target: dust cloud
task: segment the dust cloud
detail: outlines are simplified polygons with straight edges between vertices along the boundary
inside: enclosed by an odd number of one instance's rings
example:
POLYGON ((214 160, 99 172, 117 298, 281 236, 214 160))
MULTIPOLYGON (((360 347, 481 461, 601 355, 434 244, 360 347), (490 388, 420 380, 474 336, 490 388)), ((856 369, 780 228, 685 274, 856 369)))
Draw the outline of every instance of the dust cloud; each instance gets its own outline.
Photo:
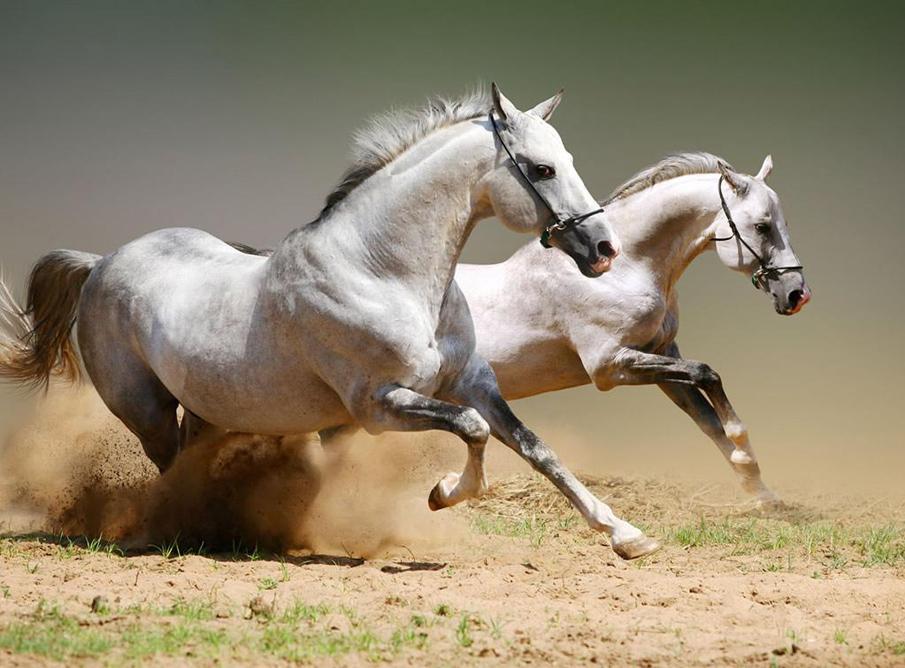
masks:
POLYGON ((284 552, 300 550, 363 557, 428 549, 451 542, 465 533, 464 519, 447 512, 430 513, 426 498, 434 483, 449 470, 461 470, 466 450, 457 441, 432 434, 406 438, 354 436, 325 449, 315 438, 277 439, 236 434, 197 444, 180 454, 171 468, 161 477, 132 435, 106 409, 92 388, 57 387, 44 397, 0 448, 0 522, 4 531, 32 531, 106 538, 128 548, 140 549, 167 544, 177 539, 181 549, 204 547, 211 550, 262 549, 284 552))
MULTIPOLYGON (((196 444, 178 456, 173 466, 162 477, 144 454, 138 442, 104 406, 92 388, 56 387, 19 418, 19 425, 0 446, 0 532, 45 532, 59 535, 101 537, 128 548, 145 549, 178 541, 180 547, 226 550, 261 548, 278 552, 304 551, 361 557, 455 550, 471 534, 462 515, 451 511, 429 512, 426 499, 433 485, 448 471, 461 471, 466 450, 457 439, 445 433, 389 434, 376 438, 361 434, 324 449, 316 439, 283 439, 238 435, 196 444)), ((587 474, 652 475, 657 479, 723 490, 736 488, 734 476, 702 435, 696 449, 664 445, 656 462, 636 460, 629 447, 588 441, 575 430, 541 425, 538 431, 573 470, 587 474)), ((786 500, 808 493, 859 493, 866 489, 887 499, 902 499, 901 489, 878 485, 875 469, 863 476, 847 466, 845 485, 838 482, 845 460, 824 456, 819 476, 813 463, 809 466, 783 466, 771 457, 764 478, 786 500)), ((490 483, 531 470, 509 450, 494 441, 486 452, 490 483)), ((629 518, 637 512, 632 503, 616 501, 614 510, 629 518)), ((727 503, 747 501, 739 491, 727 503)))

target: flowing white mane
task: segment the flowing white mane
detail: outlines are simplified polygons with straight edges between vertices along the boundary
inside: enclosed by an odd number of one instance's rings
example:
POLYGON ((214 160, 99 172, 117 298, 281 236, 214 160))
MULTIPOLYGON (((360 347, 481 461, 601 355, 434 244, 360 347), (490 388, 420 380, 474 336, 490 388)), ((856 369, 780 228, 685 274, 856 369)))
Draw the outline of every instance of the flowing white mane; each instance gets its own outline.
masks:
POLYGON ((670 155, 651 166, 639 172, 614 190, 608 198, 607 202, 624 198, 651 187, 658 183, 679 177, 692 174, 718 173, 720 161, 731 168, 728 162, 717 156, 704 152, 687 152, 670 155))
POLYGON ((353 163, 344 173, 339 183, 327 197, 325 205, 320 214, 321 220, 339 202, 348 196, 351 191, 420 140, 439 129, 486 115, 492 107, 492 99, 485 89, 477 89, 456 99, 437 97, 429 98, 425 106, 418 109, 403 109, 390 111, 371 119, 366 126, 355 133, 352 153, 353 163))

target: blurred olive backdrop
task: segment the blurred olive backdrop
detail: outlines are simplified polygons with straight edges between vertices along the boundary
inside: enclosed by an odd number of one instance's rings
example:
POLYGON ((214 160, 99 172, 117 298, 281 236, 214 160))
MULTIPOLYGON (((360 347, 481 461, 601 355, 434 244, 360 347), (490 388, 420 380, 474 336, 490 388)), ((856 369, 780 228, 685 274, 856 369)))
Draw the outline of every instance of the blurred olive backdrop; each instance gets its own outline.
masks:
MULTIPOLYGON (((682 281, 682 327, 679 340, 685 355, 709 361, 721 372, 770 480, 835 484, 853 479, 895 487, 905 469, 902 382, 905 378, 903 167, 905 151, 905 4, 897 2, 470 2, 55 2, 1 0, 0 10, 0 261, 20 295, 27 268, 41 253, 60 247, 106 252, 154 228, 177 225, 197 226, 224 238, 273 246, 293 227, 312 219, 346 163, 351 132, 369 116, 393 106, 418 104, 430 93, 456 94, 479 82, 496 80, 511 99, 524 108, 564 87, 567 98, 553 119, 589 188, 601 196, 640 168, 672 151, 696 149, 718 153, 743 171, 756 172, 767 152, 777 164, 770 182, 780 195, 815 299, 793 319, 776 316, 768 298, 722 267, 712 253, 701 258, 682 281)), ((728 480, 728 471, 710 442, 654 388, 622 388, 605 395, 585 387, 518 402, 517 411, 541 432, 594 445, 570 457, 577 466, 632 472, 677 472, 728 480)), ((526 241, 488 220, 467 243, 466 262, 500 261, 526 241)), ((19 401, 5 388, 0 395, 0 418, 9 426, 19 401)))

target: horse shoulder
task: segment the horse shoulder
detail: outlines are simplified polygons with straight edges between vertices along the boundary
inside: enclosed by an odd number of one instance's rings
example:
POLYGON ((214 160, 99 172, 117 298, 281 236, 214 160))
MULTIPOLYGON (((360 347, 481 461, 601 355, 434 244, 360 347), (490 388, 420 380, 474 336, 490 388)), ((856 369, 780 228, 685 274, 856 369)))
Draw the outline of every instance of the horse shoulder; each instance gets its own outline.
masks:
POLYGON ((627 348, 644 349, 659 342, 670 329, 668 325, 672 320, 669 299, 642 268, 626 264, 600 278, 575 283, 569 294, 570 301, 568 335, 589 377, 600 390, 608 390, 618 384, 618 370, 621 363, 619 353, 627 348))
POLYGON ((415 390, 429 392, 441 367, 442 355, 437 337, 440 314, 412 296, 411 289, 397 281, 375 277, 366 267, 345 266, 342 272, 337 272, 330 257, 325 259, 314 254, 309 259, 296 253, 293 257, 278 258, 267 287, 268 300, 275 305, 276 319, 286 331, 283 345, 297 345, 298 332, 304 332, 303 354, 329 385, 341 393, 356 369, 368 369, 365 396, 376 385, 397 383, 415 390))

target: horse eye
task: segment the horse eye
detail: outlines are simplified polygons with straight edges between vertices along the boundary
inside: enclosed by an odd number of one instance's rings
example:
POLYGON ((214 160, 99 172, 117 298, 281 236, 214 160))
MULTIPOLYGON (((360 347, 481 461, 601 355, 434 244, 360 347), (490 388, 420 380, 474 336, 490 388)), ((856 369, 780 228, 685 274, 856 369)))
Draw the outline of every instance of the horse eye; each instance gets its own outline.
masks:
POLYGON ((770 232, 770 225, 767 223, 757 223, 755 226, 755 230, 760 234, 765 235, 770 232))
POLYGON ((555 177, 555 172, 554 168, 548 165, 543 164, 539 164, 535 166, 535 172, 538 178, 543 179, 549 179, 555 177))

